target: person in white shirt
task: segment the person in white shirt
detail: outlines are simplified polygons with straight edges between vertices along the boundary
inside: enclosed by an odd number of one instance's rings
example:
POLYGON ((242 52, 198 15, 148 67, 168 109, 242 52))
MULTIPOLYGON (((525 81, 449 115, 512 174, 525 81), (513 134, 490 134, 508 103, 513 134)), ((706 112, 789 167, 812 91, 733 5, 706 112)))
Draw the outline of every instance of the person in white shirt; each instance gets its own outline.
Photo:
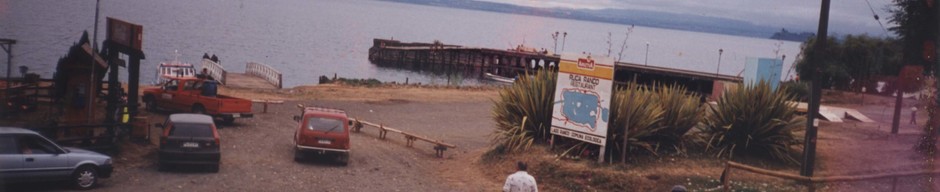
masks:
POLYGON ((916 119, 916 115, 918 108, 915 106, 911 108, 911 115, 910 124, 914 124, 915 125, 917 124, 916 119))
POLYGON ((533 176, 529 175, 526 171, 528 166, 523 162, 517 162, 517 172, 514 173, 508 176, 503 187, 503 192, 538 192, 537 183, 533 176))

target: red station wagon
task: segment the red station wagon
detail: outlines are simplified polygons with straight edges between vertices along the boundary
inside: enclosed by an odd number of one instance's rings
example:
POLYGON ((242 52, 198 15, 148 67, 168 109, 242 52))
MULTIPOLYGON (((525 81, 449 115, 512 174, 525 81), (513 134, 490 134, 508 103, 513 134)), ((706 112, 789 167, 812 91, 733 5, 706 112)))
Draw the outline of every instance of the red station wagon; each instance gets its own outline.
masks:
POLYGON ((340 164, 347 165, 349 160, 350 141, 349 134, 349 121, 347 115, 344 110, 319 107, 306 107, 300 106, 303 110, 303 114, 299 116, 294 116, 294 120, 299 123, 294 139, 295 145, 295 161, 302 161, 305 155, 309 154, 328 155, 337 158, 340 164))

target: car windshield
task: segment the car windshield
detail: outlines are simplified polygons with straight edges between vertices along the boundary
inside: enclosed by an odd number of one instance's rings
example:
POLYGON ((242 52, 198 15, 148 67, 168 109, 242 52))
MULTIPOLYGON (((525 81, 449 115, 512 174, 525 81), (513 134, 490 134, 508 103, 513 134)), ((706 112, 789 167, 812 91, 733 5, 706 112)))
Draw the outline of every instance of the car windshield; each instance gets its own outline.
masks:
POLYGON ((344 122, 338 119, 314 117, 307 120, 307 128, 310 130, 330 132, 331 131, 339 131, 343 130, 343 126, 344 122))
POLYGON ((192 124, 183 123, 179 124, 175 124, 170 128, 169 136, 178 136, 199 137, 214 137, 211 125, 207 124, 192 124))

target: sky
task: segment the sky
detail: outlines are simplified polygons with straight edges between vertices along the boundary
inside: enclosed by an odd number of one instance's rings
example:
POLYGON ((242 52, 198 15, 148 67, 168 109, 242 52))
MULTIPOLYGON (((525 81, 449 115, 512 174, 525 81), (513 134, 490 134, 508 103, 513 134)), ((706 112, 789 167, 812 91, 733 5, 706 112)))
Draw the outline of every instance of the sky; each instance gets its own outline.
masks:
MULTIPOLYGON (((697 15, 743 20, 757 25, 786 28, 790 31, 807 32, 816 32, 820 12, 821 0, 481 0, 485 1, 505 3, 525 6, 549 8, 600 9, 608 8, 619 9, 633 9, 697 15)), ((866 33, 873 36, 891 35, 890 31, 885 32, 885 28, 890 27, 888 20, 890 16, 887 10, 892 4, 891 0, 832 0, 830 9, 829 32, 839 34, 861 34, 866 33), (879 17, 884 29, 872 15, 872 8, 879 17), (870 9, 866 1, 871 3, 870 9)))

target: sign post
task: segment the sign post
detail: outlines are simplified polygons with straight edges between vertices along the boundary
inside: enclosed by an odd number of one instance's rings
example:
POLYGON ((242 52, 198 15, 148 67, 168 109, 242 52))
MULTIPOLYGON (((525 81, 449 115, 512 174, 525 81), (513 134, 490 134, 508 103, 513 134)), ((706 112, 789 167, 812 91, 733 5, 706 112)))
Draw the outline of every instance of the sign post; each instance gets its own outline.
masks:
POLYGON ((559 63, 559 70, 554 98, 551 134, 575 139, 601 146, 598 161, 603 163, 610 109, 611 94, 613 86, 614 69, 613 60, 605 57, 594 57, 589 55, 571 54, 563 54, 559 63))

